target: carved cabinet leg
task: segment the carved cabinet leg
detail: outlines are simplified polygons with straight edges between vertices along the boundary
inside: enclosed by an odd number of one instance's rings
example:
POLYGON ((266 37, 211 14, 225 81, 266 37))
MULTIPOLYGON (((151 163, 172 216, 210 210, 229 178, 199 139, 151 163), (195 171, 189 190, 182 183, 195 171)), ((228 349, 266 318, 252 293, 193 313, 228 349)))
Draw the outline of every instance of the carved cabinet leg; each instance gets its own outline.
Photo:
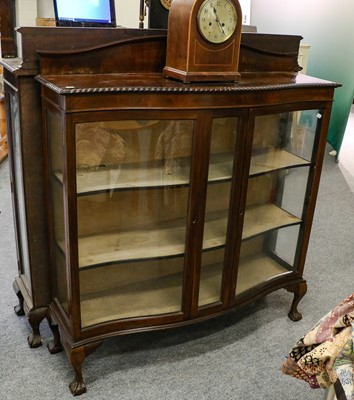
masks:
POLYGON ((58 325, 53 322, 49 312, 48 312, 47 316, 47 320, 50 328, 53 335, 53 340, 46 345, 48 349, 51 354, 55 354, 61 352, 63 349, 62 342, 61 344, 60 334, 59 330, 58 325))
POLYGON ((42 342, 40 334, 39 326, 42 321, 45 317, 46 316, 47 308, 40 308, 36 309, 30 310, 27 316, 29 322, 32 329, 32 333, 27 338, 29 346, 32 348, 36 348, 42 345, 42 342))
POLYGON ((13 288, 19 300, 19 304, 13 308, 17 316, 21 316, 25 315, 27 311, 27 318, 30 325, 32 329, 32 333, 27 338, 28 343, 31 348, 36 348, 42 345, 42 342, 40 334, 39 326, 43 319, 46 317, 47 307, 43 307, 33 308, 28 311, 28 304, 25 311, 25 306, 24 298, 22 294, 17 280, 15 280, 13 284, 13 288))
POLYGON ((22 294, 16 281, 16 279, 13 284, 13 288, 15 293, 18 298, 19 304, 14 307, 14 310, 17 316, 21 316, 25 315, 24 308, 24 300, 22 294))
POLYGON ((298 284, 292 285, 286 288, 288 291, 294 293, 294 297, 288 316, 292 321, 298 321, 302 319, 302 314, 298 311, 297 307, 301 299, 303 298, 307 291, 307 284, 305 281, 298 284))
POLYGON ((71 364, 75 372, 75 376, 74 380, 70 383, 69 387, 71 392, 74 396, 80 395, 86 392, 86 386, 83 380, 82 371, 82 365, 86 357, 93 352, 101 345, 102 341, 98 341, 93 343, 88 344, 75 348, 66 349, 71 364))

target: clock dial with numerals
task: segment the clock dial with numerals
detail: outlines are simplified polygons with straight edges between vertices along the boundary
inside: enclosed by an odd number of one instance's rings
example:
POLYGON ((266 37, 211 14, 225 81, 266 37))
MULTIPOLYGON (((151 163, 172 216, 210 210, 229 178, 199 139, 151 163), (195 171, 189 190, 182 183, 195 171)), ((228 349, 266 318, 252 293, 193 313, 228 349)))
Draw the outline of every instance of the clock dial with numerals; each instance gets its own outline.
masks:
POLYGON ((229 39, 235 31, 237 24, 237 16, 234 4, 228 0, 205 0, 202 4, 197 15, 197 20, 199 32, 204 38, 206 40, 212 43, 222 43, 229 39))

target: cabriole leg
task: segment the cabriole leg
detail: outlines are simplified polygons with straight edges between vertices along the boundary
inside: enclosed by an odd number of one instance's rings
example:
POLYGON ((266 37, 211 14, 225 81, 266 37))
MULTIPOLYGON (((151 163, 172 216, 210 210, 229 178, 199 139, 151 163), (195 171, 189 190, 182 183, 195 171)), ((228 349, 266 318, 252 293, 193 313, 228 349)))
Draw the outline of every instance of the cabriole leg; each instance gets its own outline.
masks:
POLYGON ((36 348, 42 345, 42 342, 40 334, 39 326, 42 321, 45 317, 47 312, 47 308, 40 308, 33 310, 29 311, 28 315, 27 316, 29 323, 32 329, 32 333, 27 338, 29 346, 32 348, 36 348))
POLYGON ((21 316, 25 315, 24 309, 23 304, 24 306, 24 300, 22 294, 16 281, 16 279, 13 284, 13 288, 15 293, 18 298, 19 304, 14 307, 14 310, 17 316, 21 316))
POLYGON ((292 285, 286 288, 288 291, 294 293, 294 297, 288 317, 293 321, 298 321, 302 319, 302 315, 297 309, 297 307, 301 299, 303 298, 307 291, 307 284, 305 281, 298 284, 292 285))
POLYGON ((47 316, 47 320, 50 328, 53 335, 53 339, 50 343, 46 344, 48 349, 51 354, 55 354, 61 352, 63 349, 61 342, 59 329, 57 324, 54 323, 52 319, 49 311, 48 310, 47 316))
POLYGON ((96 342, 81 346, 77 348, 69 349, 67 351, 70 362, 75 372, 75 376, 74 380, 70 383, 69 387, 71 392, 74 396, 80 395, 86 392, 86 386, 83 380, 82 371, 82 365, 86 357, 93 352, 101 345, 102 341, 96 342))

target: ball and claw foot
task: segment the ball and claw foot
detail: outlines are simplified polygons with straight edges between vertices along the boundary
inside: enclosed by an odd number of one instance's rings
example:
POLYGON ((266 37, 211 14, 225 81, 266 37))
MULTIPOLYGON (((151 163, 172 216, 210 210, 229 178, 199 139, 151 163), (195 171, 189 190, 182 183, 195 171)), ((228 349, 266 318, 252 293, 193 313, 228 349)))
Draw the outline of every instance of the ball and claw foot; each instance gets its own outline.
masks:
POLYGON ((291 308, 288 314, 288 316, 291 320, 295 322, 301 320, 302 318, 302 314, 298 311, 297 307, 300 301, 306 293, 307 289, 307 286, 306 281, 304 281, 297 284, 292 285, 286 288, 288 291, 294 293, 294 297, 293 301, 291 305, 291 308))
POLYGON ((80 382, 75 379, 74 381, 70 383, 69 387, 71 392, 74 395, 72 396, 77 396, 82 394, 86 392, 87 391, 86 386, 82 381, 80 382))
POLYGON ((27 338, 28 343, 30 348, 38 348, 38 347, 42 346, 42 342, 40 334, 32 333, 31 333, 27 338))
POLYGON ((14 311, 17 316, 24 316, 25 314, 24 309, 22 304, 21 304, 14 306, 14 311))
POLYGON ((297 311, 291 311, 288 313, 288 317, 293 321, 295 322, 301 320, 302 318, 302 314, 296 310, 297 311))

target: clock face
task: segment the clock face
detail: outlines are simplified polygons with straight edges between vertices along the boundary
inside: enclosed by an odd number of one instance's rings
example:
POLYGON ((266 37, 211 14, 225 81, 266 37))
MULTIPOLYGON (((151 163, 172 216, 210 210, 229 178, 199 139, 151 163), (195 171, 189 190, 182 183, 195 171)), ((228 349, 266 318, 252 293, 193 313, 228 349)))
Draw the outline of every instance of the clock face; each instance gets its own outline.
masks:
POLYGON ((237 22, 237 13, 234 4, 229 0, 205 0, 201 5, 197 15, 197 23, 199 31, 203 38, 209 42, 219 44, 217 43, 222 43, 229 39, 236 30, 237 22))
POLYGON ((169 10, 171 6, 172 0, 160 0, 160 2, 164 8, 167 8, 165 9, 169 10))

